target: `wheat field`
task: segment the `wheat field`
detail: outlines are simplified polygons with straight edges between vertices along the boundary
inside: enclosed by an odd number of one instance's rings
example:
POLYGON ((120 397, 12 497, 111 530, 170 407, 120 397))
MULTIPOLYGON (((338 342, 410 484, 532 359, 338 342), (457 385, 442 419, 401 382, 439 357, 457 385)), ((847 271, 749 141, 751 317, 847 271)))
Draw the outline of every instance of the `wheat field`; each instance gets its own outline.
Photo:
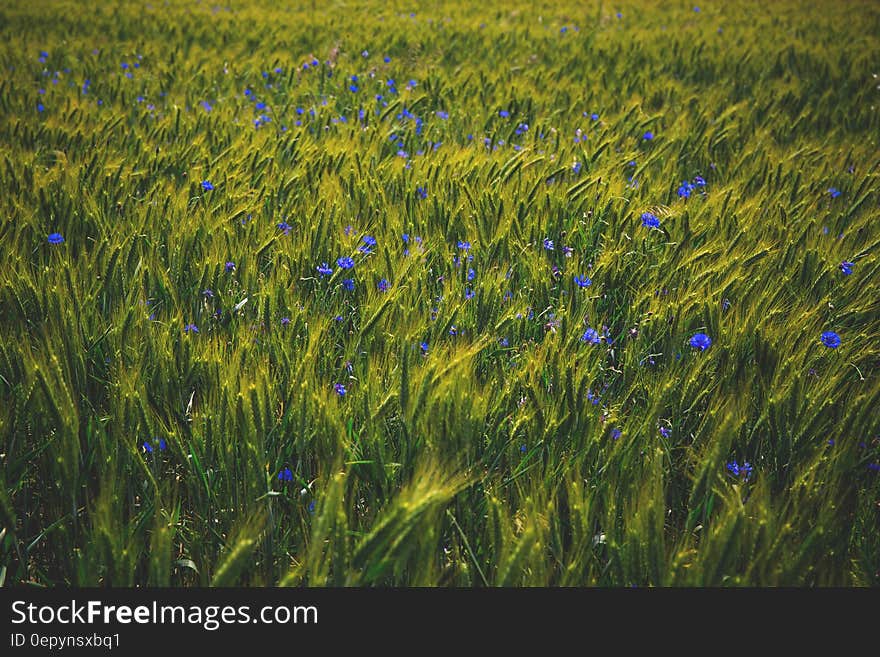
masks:
POLYGON ((253 0, 77 3, 13 0, 0 6, 0 578, 6 586, 875 586, 880 584, 880 147, 880 8, 873 2, 602 2, 316 2, 281 5, 253 0))

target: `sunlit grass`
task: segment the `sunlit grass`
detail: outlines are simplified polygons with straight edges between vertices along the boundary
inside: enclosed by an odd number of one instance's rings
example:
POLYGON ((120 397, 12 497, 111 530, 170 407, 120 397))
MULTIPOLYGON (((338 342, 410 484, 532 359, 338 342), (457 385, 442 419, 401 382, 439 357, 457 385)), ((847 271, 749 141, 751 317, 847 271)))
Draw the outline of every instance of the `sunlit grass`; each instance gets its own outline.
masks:
POLYGON ((0 581, 44 585, 877 585, 880 581, 880 441, 878 217, 880 11, 871 2, 836 2, 809 9, 799 2, 601 3, 334 3, 275 10, 256 2, 175 2, 107 2, 90 13, 64 2, 12 2, 0 7, 0 210, 0 581), (828 330, 840 335, 837 349, 819 341, 828 330), (704 350, 689 344, 697 332, 712 340, 704 350))

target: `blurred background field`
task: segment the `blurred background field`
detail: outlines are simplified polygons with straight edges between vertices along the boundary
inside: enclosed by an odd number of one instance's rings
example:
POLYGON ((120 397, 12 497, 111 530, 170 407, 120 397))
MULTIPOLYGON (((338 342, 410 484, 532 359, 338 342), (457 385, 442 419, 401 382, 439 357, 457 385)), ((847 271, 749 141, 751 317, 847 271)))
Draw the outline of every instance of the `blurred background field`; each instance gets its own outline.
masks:
POLYGON ((613 586, 874 585, 880 584, 880 261, 880 116, 880 8, 873 2, 465 2, 106 2, 14 1, 0 5, 0 578, 5 585, 613 586))

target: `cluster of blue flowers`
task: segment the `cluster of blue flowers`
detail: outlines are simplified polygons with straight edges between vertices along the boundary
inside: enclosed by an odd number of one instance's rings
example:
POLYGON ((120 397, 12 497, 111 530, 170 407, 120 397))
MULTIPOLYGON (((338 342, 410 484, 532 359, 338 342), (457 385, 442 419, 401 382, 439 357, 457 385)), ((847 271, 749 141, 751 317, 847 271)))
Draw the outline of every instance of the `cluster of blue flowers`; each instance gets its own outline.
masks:
POLYGON ((144 440, 141 445, 141 449, 147 454, 152 454, 156 450, 161 451, 165 451, 167 448, 167 441, 163 438, 154 438, 152 444, 149 440, 144 440))
POLYGON ((740 478, 744 482, 749 480, 753 473, 753 467, 748 461, 744 462, 740 466, 735 460, 726 464, 726 468, 730 475, 736 478, 740 478))
POLYGON ((701 176, 697 176, 691 181, 683 181, 677 190, 678 196, 682 198, 689 198, 693 192, 698 190, 702 191, 706 185, 706 181, 701 176))

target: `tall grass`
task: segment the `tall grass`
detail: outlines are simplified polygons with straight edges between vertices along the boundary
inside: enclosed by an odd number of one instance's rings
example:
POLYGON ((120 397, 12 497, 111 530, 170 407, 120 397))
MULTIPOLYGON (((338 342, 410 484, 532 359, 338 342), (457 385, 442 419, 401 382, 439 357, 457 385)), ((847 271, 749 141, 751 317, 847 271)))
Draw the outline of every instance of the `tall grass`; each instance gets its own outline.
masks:
POLYGON ((315 3, 281 8, 258 2, 102 2, 91 12, 72 2, 11 2, 0 7, 0 332, 0 580, 13 585, 878 585, 880 578, 878 191, 880 12, 871 2, 827 2, 806 9, 800 2, 650 3, 315 3), (697 331, 712 338, 705 351, 688 344, 697 331), (826 330, 840 334, 838 349, 819 342, 826 330), (659 218, 658 229, 641 225, 646 211, 659 218))

